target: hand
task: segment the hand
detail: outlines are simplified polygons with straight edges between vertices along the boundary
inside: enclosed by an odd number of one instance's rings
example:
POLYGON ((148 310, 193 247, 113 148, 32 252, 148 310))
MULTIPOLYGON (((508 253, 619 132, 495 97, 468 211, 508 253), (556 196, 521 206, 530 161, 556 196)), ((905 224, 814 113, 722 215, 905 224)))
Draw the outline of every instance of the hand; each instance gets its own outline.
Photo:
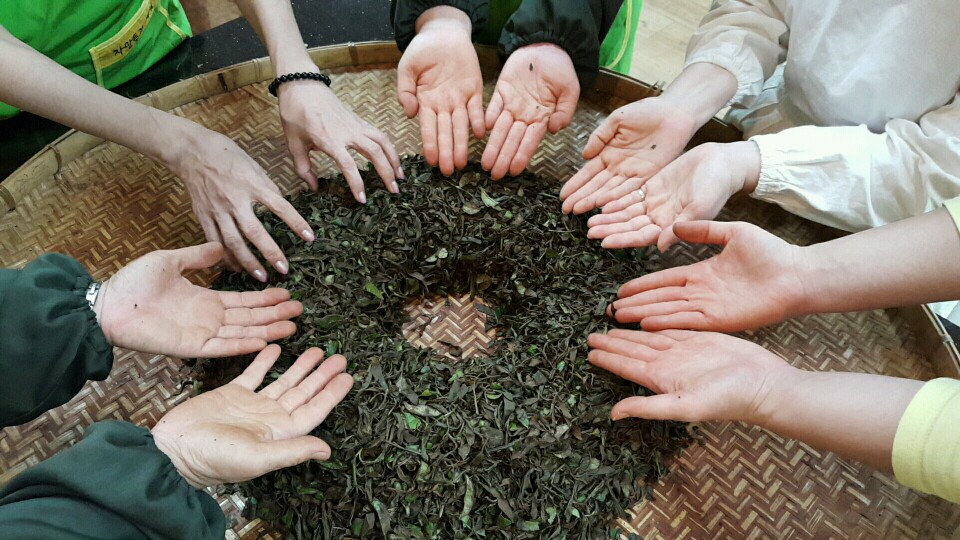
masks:
MULTIPOLYGON (((280 116, 288 146, 293 158, 296 172, 314 191, 318 189, 318 181, 311 168, 310 152, 316 149, 331 157, 344 176, 356 200, 362 204, 366 203, 365 188, 357 166, 347 149, 354 149, 369 160, 391 193, 400 193, 396 180, 405 178, 397 153, 388 137, 347 109, 326 85, 313 81, 293 81, 279 86, 278 93, 280 116)), ((313 63, 295 71, 317 71, 313 63)))
POLYGON ((219 244, 210 243, 171 251, 157 251, 144 256, 127 265, 103 284, 94 308, 99 323, 107 339, 112 345, 139 351, 182 357, 213 357, 241 355, 262 350, 267 343, 293 334, 297 326, 288 319, 301 315, 303 308, 300 302, 290 300, 289 291, 274 288, 256 292, 226 292, 214 291, 194 285, 181 275, 184 270, 209 268, 220 261, 224 252, 219 244))
POLYGON ((722 334, 670 330, 661 332, 641 332, 616 329, 607 334, 591 334, 587 342, 593 349, 587 358, 594 365, 648 388, 659 395, 626 398, 615 405, 610 416, 614 420, 632 417, 693 422, 717 420, 743 421, 756 424, 768 413, 766 405, 770 395, 799 372, 778 356, 753 343, 722 334))
POLYGON ((802 277, 805 266, 802 248, 790 244, 756 226, 745 223, 731 223, 697 221, 674 224, 674 233, 685 242, 722 245, 724 249, 718 256, 688 266, 673 268, 650 274, 631 281, 621 287, 610 311, 620 323, 640 323, 645 330, 682 329, 734 332, 758 328, 776 323, 799 314, 798 309, 806 295, 802 277))
POLYGON ((476 52, 471 41, 471 21, 465 13, 449 6, 439 6, 425 11, 417 20, 418 32, 404 53, 398 67, 398 98, 408 119, 419 115, 424 158, 431 167, 439 164, 442 174, 447 175, 466 166, 468 157, 469 133, 471 128, 476 139, 482 139, 485 133, 483 109, 483 81, 476 52))
POLYGON ((676 159, 644 184, 642 191, 635 190, 604 206, 603 213, 590 218, 588 238, 603 238, 603 247, 610 248, 643 247, 655 243, 662 252, 678 241, 672 230, 673 223, 694 220, 714 219, 731 196, 741 192, 753 192, 759 173, 759 151, 753 141, 728 144, 707 144, 699 146, 676 159))
POLYGON ((306 221, 281 194, 279 189, 267 176, 263 169, 231 140, 223 135, 196 126, 190 128, 189 142, 177 146, 181 149, 166 165, 183 180, 192 200, 193 207, 208 241, 220 243, 226 247, 225 264, 235 271, 242 267, 262 282, 267 282, 267 274, 244 240, 245 236, 280 273, 287 274, 289 267, 286 258, 253 211, 253 204, 261 203, 280 218, 299 236, 310 243, 314 240, 314 233, 306 221))
POLYGON ((260 391, 255 392, 280 355, 280 346, 272 345, 262 351, 241 375, 226 385, 188 400, 167 413, 152 430, 157 447, 169 457, 180 474, 193 486, 199 489, 212 485, 245 481, 278 469, 296 465, 309 459, 328 460, 332 450, 323 440, 309 435, 348 394, 353 384, 353 378, 345 373, 346 359, 338 354, 321 363, 324 354, 318 349, 309 349, 278 379, 260 391))
POLYGON ((614 111, 591 135, 583 152, 583 157, 589 160, 563 187, 560 193, 563 213, 581 214, 603 206, 641 188, 647 180, 677 157, 695 133, 697 126, 693 117, 664 97, 651 97, 629 104, 614 111))
POLYGON ((492 179, 499 180, 508 173, 516 177, 523 171, 536 151, 547 130, 554 133, 569 125, 575 112, 580 90, 575 68, 568 54, 561 48, 553 44, 541 43, 519 48, 511 54, 504 65, 485 115, 486 127, 491 132, 481 160, 483 169, 491 172, 492 179))

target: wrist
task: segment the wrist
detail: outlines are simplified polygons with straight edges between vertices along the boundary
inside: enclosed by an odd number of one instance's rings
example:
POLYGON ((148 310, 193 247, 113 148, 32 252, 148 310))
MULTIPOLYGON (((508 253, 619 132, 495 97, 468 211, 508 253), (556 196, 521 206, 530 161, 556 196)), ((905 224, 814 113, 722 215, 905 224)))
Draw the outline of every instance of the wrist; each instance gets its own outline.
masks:
POLYGON ((736 420, 775 431, 784 416, 789 420, 792 409, 799 402, 794 393, 795 389, 803 385, 812 376, 817 374, 793 367, 786 363, 779 367, 772 368, 767 371, 761 381, 756 397, 744 417, 736 420))
POLYGON ((735 173, 737 178, 742 179, 742 183, 739 187, 738 192, 747 194, 755 192, 759 180, 761 165, 761 155, 758 145, 752 141, 743 141, 727 144, 728 155, 731 160, 732 169, 735 173))
POLYGON ((686 67, 683 71, 664 91, 659 97, 683 111, 693 119, 695 125, 694 132, 713 118, 735 95, 737 88, 737 81, 733 74, 723 68, 710 63, 696 63, 686 67))
POLYGON ((100 286, 99 292, 93 305, 91 308, 94 312, 98 324, 107 341, 112 345, 115 343, 112 330, 108 323, 106 313, 107 296, 110 287, 110 281, 109 279, 102 282, 100 286))
POLYGON ((194 473, 184 460, 183 455, 176 441, 180 438, 173 431, 164 427, 165 419, 162 419, 151 431, 155 444, 160 451, 168 457, 180 476, 189 484, 196 489, 202 490, 209 486, 218 484, 218 482, 212 481, 194 473))
POLYGON ((438 6, 426 10, 419 16, 415 24, 415 29, 417 34, 429 31, 444 31, 463 34, 469 37, 472 32, 472 25, 470 17, 462 10, 449 6, 438 6))

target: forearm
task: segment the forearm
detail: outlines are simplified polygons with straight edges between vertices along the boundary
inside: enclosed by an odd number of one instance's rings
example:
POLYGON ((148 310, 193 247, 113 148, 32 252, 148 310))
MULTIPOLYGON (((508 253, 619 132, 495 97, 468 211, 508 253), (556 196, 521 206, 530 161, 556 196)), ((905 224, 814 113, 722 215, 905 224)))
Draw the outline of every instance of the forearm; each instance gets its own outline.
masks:
POLYGON ((783 436, 799 440, 821 449, 834 452, 844 457, 863 462, 884 471, 891 471, 894 439, 901 418, 908 405, 925 382, 921 381, 857 373, 813 372, 787 368, 770 390, 756 414, 745 420, 783 436))
POLYGON ((0 27, 0 81, 0 100, 14 106, 73 128, 123 145, 166 164, 176 162, 178 153, 194 132, 201 128, 191 122, 124 98, 91 83, 69 71, 31 48, 0 27))
POLYGON ((696 129, 710 121, 733 97, 737 90, 737 81, 733 74, 725 69, 716 65, 708 63, 696 63, 686 67, 681 73, 666 89, 660 97, 686 113, 693 119, 696 129))
POLYGON ((923 215, 801 249, 799 274, 803 285, 802 304, 796 307, 796 315, 865 310, 919 304, 960 298, 960 282, 957 278, 956 265, 960 258, 960 237, 956 225, 947 211, 942 208, 923 215))
POLYGON ((244 16, 252 25, 267 49, 276 74, 281 74, 318 70, 307 52, 289 0, 235 0, 244 16))

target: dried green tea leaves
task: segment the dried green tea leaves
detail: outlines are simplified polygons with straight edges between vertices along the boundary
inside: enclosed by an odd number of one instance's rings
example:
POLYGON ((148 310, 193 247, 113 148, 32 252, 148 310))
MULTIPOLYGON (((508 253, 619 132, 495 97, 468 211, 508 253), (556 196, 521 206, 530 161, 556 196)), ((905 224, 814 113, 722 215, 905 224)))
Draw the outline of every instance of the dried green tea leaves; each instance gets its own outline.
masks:
MULTIPOLYGON (((345 354, 358 384, 316 433, 332 445, 331 462, 313 462, 269 474, 240 486, 259 516, 281 523, 295 538, 498 538, 590 539, 615 537, 611 521, 648 492, 646 486, 666 472, 664 460, 690 443, 684 424, 633 420, 611 423, 609 409, 617 400, 646 391, 586 364, 586 335, 609 327, 603 311, 620 284, 643 273, 642 257, 635 251, 606 251, 586 237, 585 219, 561 214, 558 199, 559 185, 526 173, 511 181, 493 182, 475 163, 448 179, 416 157, 404 161, 408 177, 398 197, 380 189, 371 190, 367 206, 350 203, 341 177, 324 183, 320 194, 302 194, 291 202, 311 222, 318 240, 306 246, 270 213, 264 223, 290 258, 291 275, 271 277, 306 305, 296 334, 282 343, 286 366, 308 346, 345 354), (478 306, 498 333, 489 356, 452 361, 431 351, 414 348, 401 337, 406 303, 417 298, 466 293, 481 294, 488 306, 478 306)), ((225 383, 242 362, 201 361, 205 389, 225 383)), ((223 274, 216 288, 242 290, 251 285, 242 274, 223 274)), ((365 174, 368 187, 379 183, 372 173, 365 174)))

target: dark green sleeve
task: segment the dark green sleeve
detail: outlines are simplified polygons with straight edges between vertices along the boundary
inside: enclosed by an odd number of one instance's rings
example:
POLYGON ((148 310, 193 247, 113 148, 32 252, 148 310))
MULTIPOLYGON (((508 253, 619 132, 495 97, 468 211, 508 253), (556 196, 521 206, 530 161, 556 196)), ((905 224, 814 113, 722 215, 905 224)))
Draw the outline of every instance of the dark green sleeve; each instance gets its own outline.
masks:
POLYGON ((622 4, 622 0, 523 0, 519 7, 506 22, 498 44, 498 51, 504 59, 520 47, 538 43, 552 43, 562 48, 570 55, 580 80, 581 88, 586 88, 593 80, 598 72, 600 47, 622 4))
POLYGON ((0 270, 0 427, 21 424, 71 399, 88 380, 104 380, 113 364, 113 352, 85 299, 86 290, 92 278, 78 261, 59 254, 45 254, 20 270, 0 270))
POLYGON ((397 44, 401 51, 405 50, 416 35, 415 25, 416 21, 423 12, 431 8, 445 5, 457 8, 469 15, 472 23, 472 33, 475 39, 482 31, 487 21, 489 10, 489 0, 391 0, 391 20, 393 24, 397 44))
POLYGON ((0 537, 23 539, 81 538, 86 539, 224 539, 225 518, 216 501, 207 494, 190 486, 177 471, 167 456, 158 450, 149 431, 124 422, 106 421, 92 425, 82 441, 18 475, 0 491, 0 537))

